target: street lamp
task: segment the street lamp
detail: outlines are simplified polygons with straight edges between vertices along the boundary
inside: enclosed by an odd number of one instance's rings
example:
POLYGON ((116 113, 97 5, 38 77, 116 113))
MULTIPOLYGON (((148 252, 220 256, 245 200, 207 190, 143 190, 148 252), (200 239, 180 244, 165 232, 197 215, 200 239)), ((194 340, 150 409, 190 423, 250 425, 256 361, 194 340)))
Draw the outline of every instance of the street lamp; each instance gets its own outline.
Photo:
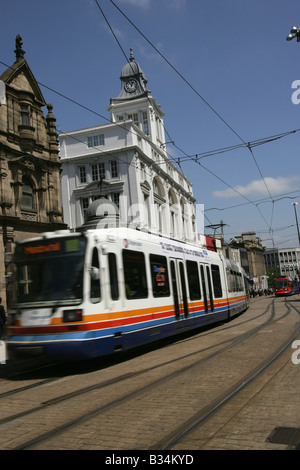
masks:
POLYGON ((300 42, 300 29, 295 26, 291 28, 290 33, 286 38, 287 41, 289 41, 297 37, 297 42, 300 42))
POLYGON ((297 216, 296 207, 298 204, 297 202, 290 203, 292 204, 290 205, 294 206, 295 217, 296 221, 297 230, 298 236, 299 244, 300 246, 300 236, 299 229, 298 220, 297 216))

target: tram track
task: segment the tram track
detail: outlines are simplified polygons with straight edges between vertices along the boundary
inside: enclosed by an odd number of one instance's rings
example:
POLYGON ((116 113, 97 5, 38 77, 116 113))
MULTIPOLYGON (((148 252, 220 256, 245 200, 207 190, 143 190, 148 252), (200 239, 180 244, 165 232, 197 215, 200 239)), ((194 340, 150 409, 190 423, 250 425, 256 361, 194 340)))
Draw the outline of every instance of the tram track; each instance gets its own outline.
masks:
MULTIPOLYGON (((270 313, 270 317, 266 321, 247 332, 237 337, 225 340, 222 347, 206 356, 159 378, 122 396, 112 400, 107 403, 85 413, 29 440, 14 448, 17 449, 30 449, 42 444, 80 424, 118 406, 139 396, 178 377, 188 371, 196 367, 202 366, 207 362, 214 358, 225 353, 235 346, 254 335, 263 328, 285 318, 290 313, 289 309, 282 315, 275 319, 275 298, 271 304, 267 307, 263 313, 264 315, 270 313)), ((163 363, 153 367, 143 370, 117 377, 112 381, 108 381, 96 384, 90 387, 85 387, 69 394, 64 395, 48 401, 34 408, 4 419, 0 421, 0 425, 19 419, 37 411, 41 411, 45 408, 56 405, 62 402, 87 393, 98 388, 107 387, 120 381, 129 379, 135 376, 144 374, 156 368, 163 367, 167 363, 163 363)), ((187 427, 196 426, 198 421, 204 419, 203 416, 211 412, 210 409, 218 409, 220 401, 228 401, 228 390, 202 410, 196 413, 194 417, 190 418, 187 423, 187 427)), ((244 387, 255 373, 256 374, 265 367, 264 363, 259 370, 254 369, 244 377, 230 388, 229 396, 237 392, 235 390, 242 386, 241 384, 245 383, 244 387)), ((177 429, 173 437, 163 439, 168 442, 177 438, 175 434, 184 432, 182 428, 183 424, 179 430, 177 429)), ((214 345, 207 349, 215 348, 218 345, 214 345)), ((204 350, 193 353, 192 355, 198 354, 204 350)), ((163 442, 163 448, 167 448, 163 442)))
MULTIPOLYGON (((177 358, 172 361, 168 361, 167 363, 161 363, 155 366, 132 373, 119 376, 107 381, 101 382, 78 390, 53 399, 49 400, 38 407, 13 416, 10 419, 15 419, 21 415, 23 416, 37 410, 51 405, 60 401, 63 401, 78 395, 103 387, 107 386, 116 382, 124 380, 126 378, 139 374, 144 374, 156 368, 171 364, 173 362, 178 360, 177 358)), ((60 377, 51 377, 37 382, 13 389, 0 393, 0 400, 9 396, 23 392, 43 385, 53 383, 62 379, 60 377)), ((233 341, 233 345, 262 328, 265 325, 263 324, 256 327, 252 330, 234 340, 230 339, 226 340, 221 343, 218 343, 218 347, 233 341)), ((213 345, 208 348, 198 350, 190 354, 181 357, 181 359, 186 359, 203 352, 207 352, 208 350, 217 347, 213 345)), ((269 305, 265 310, 265 311, 248 321, 252 321, 267 314, 270 309, 269 305)), ((271 317, 265 323, 269 323, 272 319, 274 315, 274 300, 271 307, 271 317)), ((10 417, 0 419, 0 424, 2 424, 9 421, 10 417)), ((212 354, 214 355, 227 349, 231 344, 224 349, 212 354)), ((233 327, 229 325, 224 329, 227 330, 233 327)), ((210 358, 212 356, 208 356, 206 360, 210 358)), ((26 375, 26 373, 22 373, 22 376, 26 375)), ((236 328, 239 324, 233 326, 236 328)), ((33 372, 31 368, 29 372, 33 372)), ((218 331, 222 331, 222 327, 221 329, 218 331)))
MULTIPOLYGON (((63 365, 67 366, 67 362, 54 362, 43 366, 39 365, 40 366, 32 368, 29 364, 29 369, 24 371, 14 373, 10 372, 8 378, 16 380, 21 379, 26 380, 26 375, 27 377, 34 373, 40 371, 44 371, 47 369, 54 370, 57 366, 62 367, 63 365)), ((38 387, 45 384, 55 382, 61 379, 61 377, 54 376, 56 377, 51 377, 13 389, 8 390, 4 392, 0 393, 0 400, 5 397, 38 387)), ((270 309, 269 305, 263 312, 252 318, 250 320, 242 321, 238 324, 232 325, 230 323, 226 323, 226 327, 218 330, 220 331, 224 330, 228 331, 232 328, 235 328, 241 324, 243 325, 248 322, 252 322, 267 314, 270 309)), ((214 334, 215 324, 212 329, 208 333, 204 332, 201 332, 203 337, 209 334, 214 334)), ((274 316, 274 298, 271 307, 273 313, 270 315, 274 316)), ((187 336, 191 338, 195 337, 195 332, 193 332, 187 336)), ((195 355, 205 350, 202 349, 191 354, 195 355)), ((173 338, 174 341, 180 341, 180 337, 176 337, 178 338, 173 338)), ((4 379, 0 379, 0 385, 5 381, 4 379)), ((231 340, 227 340, 223 342, 226 343, 231 340)), ((241 313, 240 318, 243 318, 241 313)), ((153 368, 149 368, 148 371, 152 369, 153 368)), ((148 372, 145 370, 141 372, 148 372)), ((159 366, 164 365, 160 364, 159 366)), ((95 386, 98 387, 99 385, 95 386)), ((1 419, 0 422, 1 425, 1 419)))
POLYGON ((156 443, 150 450, 170 450, 184 438, 190 432, 202 424, 205 420, 210 418, 214 414, 233 397, 249 384, 268 367, 287 349, 300 333, 300 328, 296 330, 296 331, 288 341, 281 345, 279 349, 266 360, 261 363, 224 393, 217 397, 209 406, 202 409, 196 413, 185 423, 171 433, 162 440, 156 443))
MULTIPOLYGON (((44 365, 32 366, 30 362, 27 367, 29 368, 14 372, 13 365, 8 369, 11 369, 7 374, 2 376, 5 378, 0 378, 0 384, 5 382, 5 379, 15 380, 26 380, 26 376, 27 376, 40 371, 44 372, 47 369, 53 369, 63 366, 67 366, 68 362, 54 361, 56 362, 48 362, 44 365)), ((55 382, 56 380, 60 380, 60 377, 52 377, 17 388, 9 390, 0 394, 0 398, 34 388, 44 384, 45 383, 55 382)), ((226 330, 226 331, 249 322, 252 322, 267 314, 270 308, 269 305, 263 312, 252 318, 247 320, 242 320, 239 324, 231 325, 230 322, 225 322, 226 326, 218 331, 226 330)), ((217 325, 212 325, 212 328, 209 328, 208 332, 205 332, 205 327, 199 327, 198 335, 200 331, 202 336, 213 335, 217 325)), ((182 333, 183 337, 187 336, 187 340, 192 339, 197 333, 197 331, 193 331, 188 333, 182 333)), ((169 339, 170 343, 180 341, 180 336, 169 339)), ((153 343, 158 345, 167 340, 159 340, 158 343, 153 343)), ((238 317, 243 319, 243 313, 238 316, 238 317)), ((144 346, 137 349, 143 351, 144 346)), ((253 299, 253 303, 260 299, 253 299)), ((220 326, 224 322, 220 322, 220 326)), ((199 350, 194 353, 197 354, 199 350)))

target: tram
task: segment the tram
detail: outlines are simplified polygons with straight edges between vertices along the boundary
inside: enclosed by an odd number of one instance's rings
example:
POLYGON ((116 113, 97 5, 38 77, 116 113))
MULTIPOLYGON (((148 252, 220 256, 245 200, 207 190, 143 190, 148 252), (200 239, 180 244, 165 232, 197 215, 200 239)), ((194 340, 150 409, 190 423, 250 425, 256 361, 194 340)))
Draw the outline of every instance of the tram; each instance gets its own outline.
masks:
POLYGON ((276 278, 273 281, 274 292, 275 296, 283 296, 292 295, 300 292, 299 283, 298 281, 294 280, 290 277, 284 276, 276 278))
POLYGON ((128 349, 233 317, 246 309, 249 303, 248 281, 242 268, 218 253, 190 244, 127 228, 106 228, 73 232, 67 231, 46 233, 41 236, 17 244, 14 256, 14 290, 16 304, 11 316, 7 342, 8 350, 19 355, 27 353, 62 359, 81 359, 92 358, 128 349))

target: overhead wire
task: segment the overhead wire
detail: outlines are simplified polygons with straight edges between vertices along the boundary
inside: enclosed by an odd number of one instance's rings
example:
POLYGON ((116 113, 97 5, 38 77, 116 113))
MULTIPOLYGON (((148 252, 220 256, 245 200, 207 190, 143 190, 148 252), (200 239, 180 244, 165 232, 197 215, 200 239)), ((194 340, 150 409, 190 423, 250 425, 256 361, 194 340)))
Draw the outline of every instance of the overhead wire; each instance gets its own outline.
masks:
MULTIPOLYGON (((241 144, 237 146, 226 147, 216 150, 202 154, 188 155, 174 143, 175 147, 183 153, 185 153, 186 159, 182 161, 193 160, 197 163, 203 168, 230 188, 234 191, 239 195, 247 200, 249 204, 255 204, 255 203, 240 193, 228 183, 221 178, 198 161, 199 158, 207 157, 229 151, 233 149, 240 148, 249 145, 247 144, 241 144)), ((63 98, 80 107, 96 115, 107 121, 107 122, 125 130, 135 135, 139 135, 136 132, 129 129, 123 124, 120 121, 112 123, 110 120, 101 114, 72 98, 71 98, 64 94, 41 82, 37 81, 38 84, 43 87, 63 98)), ((300 129, 290 131, 286 132, 262 139, 257 140, 253 141, 253 145, 261 145, 264 143, 268 143, 272 141, 299 131, 300 129)), ((166 152, 168 156, 172 161, 180 166, 182 159, 180 157, 180 162, 166 152)), ((12 68, 3 62, 0 61, 0 65, 1 64, 8 68, 12 68)), ((66 135, 70 135, 69 133, 61 130, 60 132, 66 135)), ((97 151, 101 152, 105 152, 103 149, 97 148, 97 151)), ((83 143, 80 139, 75 139, 75 136, 70 136, 74 139, 79 141, 83 143)), ((169 136, 170 140, 171 140, 170 134, 166 134, 169 136)), ((159 162, 155 164, 160 165, 159 162)))
MULTIPOLYGON (((195 154, 195 156, 190 156, 177 146, 168 133, 165 127, 165 130, 170 139, 170 142, 181 152, 185 154, 186 158, 178 158, 177 160, 166 152, 170 160, 177 164, 182 171, 181 161, 192 160, 199 164, 203 168, 225 184, 238 194, 246 199, 248 204, 252 204, 256 205, 255 203, 240 193, 225 181, 203 165, 199 163, 199 159, 243 147, 247 147, 250 151, 271 199, 273 199, 253 153, 252 147, 278 139, 300 130, 298 129, 267 138, 247 143, 203 97, 183 76, 163 55, 134 24, 114 2, 111 0, 110 1, 129 22, 170 66, 185 82, 226 125, 242 142, 242 144, 221 149, 203 154, 195 154)), ((42 83, 37 82, 42 86, 86 110, 110 122, 106 117, 71 98, 42 83)), ((126 55, 97 0, 95 1, 120 48, 127 61, 126 55)), ((256 206, 271 231, 271 227, 267 222, 265 218, 257 206, 256 206)), ((116 121, 115 125, 122 127, 121 123, 116 121)), ((4 65, 9 68, 9 66, 0 61, 4 65)), ((274 202, 273 204, 273 211, 274 209, 274 202)))
MULTIPOLYGON (((128 17, 115 3, 113 0, 109 0, 113 5, 136 30, 150 45, 168 64, 183 81, 188 85, 205 104, 211 109, 214 114, 216 114, 219 119, 222 120, 225 125, 241 140, 245 143, 241 137, 229 124, 208 102, 191 84, 173 65, 156 47, 142 32, 128 17)), ((99 1, 95 0, 96 4, 99 1)))
MULTIPOLYGON (((212 207, 204 210, 206 211, 216 210, 221 211, 231 209, 238 207, 244 206, 250 204, 249 202, 245 202, 247 203, 243 203, 237 204, 223 208, 212 207)), ((279 194, 278 196, 283 196, 276 199, 275 198, 274 202, 278 202, 279 200, 288 198, 289 199, 296 199, 300 197, 299 195, 297 196, 285 196, 288 194, 295 194, 299 192, 300 192, 300 189, 291 192, 279 194)), ((253 201, 256 205, 267 202, 273 202, 269 200, 271 198, 264 198, 254 201, 253 201)))
MULTIPOLYGON (((266 144, 300 131, 300 128, 283 132, 282 133, 251 141, 247 143, 233 145, 209 151, 196 153, 191 155, 187 154, 180 148, 177 146, 164 126, 166 132, 170 141, 181 153, 185 153, 185 157, 180 157, 180 163, 190 160, 199 159, 221 154, 234 150, 250 146, 253 147, 266 144)), ((138 135, 135 131, 129 130, 122 124, 122 121, 113 122, 105 116, 61 92, 37 80, 38 85, 43 87, 64 99, 101 118, 111 124, 115 126, 126 130, 134 135, 138 135)), ((12 68, 12 67, 0 60, 0 64, 8 68, 12 68)), ((168 157, 177 163, 176 158, 168 154, 168 157)))

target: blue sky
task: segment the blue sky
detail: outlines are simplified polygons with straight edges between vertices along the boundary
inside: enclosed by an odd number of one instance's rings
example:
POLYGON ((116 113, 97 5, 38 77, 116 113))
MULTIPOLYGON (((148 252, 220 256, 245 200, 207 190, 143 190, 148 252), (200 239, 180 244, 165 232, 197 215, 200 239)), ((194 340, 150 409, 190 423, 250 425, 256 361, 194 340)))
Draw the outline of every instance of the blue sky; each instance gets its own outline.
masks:
MULTIPOLYGON (((226 241, 245 231, 255 231, 266 247, 277 246, 281 248, 299 246, 292 201, 299 202, 298 217, 300 222, 300 103, 300 91, 300 43, 285 40, 292 26, 300 26, 300 5, 298 0, 162 0, 114 0, 114 2, 181 75, 172 68, 126 19, 109 0, 97 0, 126 55, 132 47, 136 60, 142 68, 148 81, 148 87, 165 113, 165 127, 175 145, 168 145, 168 153, 179 161, 183 172, 193 184, 193 192, 198 204, 205 204, 206 225, 224 223, 224 233, 226 241), (284 137, 258 146, 245 146, 250 142, 267 140, 271 136, 286 134, 284 137), (220 149, 235 147, 239 148, 198 159, 198 164, 194 158, 220 149)), ((120 72, 126 61, 123 53, 108 27, 95 0, 11 0, 2 3, 0 22, 1 62, 10 66, 14 62, 15 36, 21 34, 28 64, 39 82, 96 112, 92 114, 41 85, 41 89, 46 101, 53 104, 58 130, 65 131, 106 123, 109 118, 107 109, 111 97, 116 97, 120 90, 120 72)), ((0 63, 0 74, 6 67, 0 63)))

